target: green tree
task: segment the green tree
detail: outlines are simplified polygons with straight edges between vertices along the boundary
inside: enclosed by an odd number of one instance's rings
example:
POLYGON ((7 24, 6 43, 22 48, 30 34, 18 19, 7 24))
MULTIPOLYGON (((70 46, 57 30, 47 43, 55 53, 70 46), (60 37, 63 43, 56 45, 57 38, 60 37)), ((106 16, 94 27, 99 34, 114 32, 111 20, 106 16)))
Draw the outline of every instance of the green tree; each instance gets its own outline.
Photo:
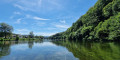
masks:
POLYGON ((3 38, 3 35, 6 39, 7 35, 8 35, 12 34, 13 28, 13 27, 5 23, 0 23, 0 32, 3 38))
POLYGON ((66 36, 66 39, 71 40, 90 40, 88 41, 93 40, 95 41, 100 40, 104 41, 107 40, 120 40, 120 0, 98 0, 98 1, 94 6, 90 8, 86 14, 82 16, 74 23, 73 24, 73 25, 64 32, 60 33, 58 33, 55 35, 51 36, 51 38, 55 38, 53 37, 58 38, 58 36, 60 40, 62 38, 60 37, 66 36))
POLYGON ((34 38, 34 34, 32 30, 29 35, 30 38, 34 38))
POLYGON ((19 39, 19 36, 17 34, 16 36, 16 41, 20 40, 19 39))

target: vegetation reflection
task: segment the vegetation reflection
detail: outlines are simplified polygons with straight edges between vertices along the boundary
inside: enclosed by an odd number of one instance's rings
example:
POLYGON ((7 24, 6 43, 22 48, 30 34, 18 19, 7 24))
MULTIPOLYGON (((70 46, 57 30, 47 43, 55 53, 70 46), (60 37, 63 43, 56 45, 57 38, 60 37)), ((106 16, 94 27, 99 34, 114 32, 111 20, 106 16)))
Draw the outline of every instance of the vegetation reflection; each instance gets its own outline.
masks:
POLYGON ((21 44, 25 44, 28 43, 28 46, 31 50, 34 45, 34 43, 42 43, 44 41, 40 40, 33 40, 35 41, 31 40, 27 40, 29 41, 0 41, 0 59, 2 56, 6 56, 9 55, 11 51, 10 47, 13 45, 21 44))
POLYGON ((81 60, 119 60, 120 59, 119 55, 120 57, 120 44, 112 42, 107 43, 109 42, 103 43, 92 42, 84 43, 72 42, 68 41, 64 42, 66 41, 53 41, 53 43, 55 43, 57 45, 65 46, 69 51, 73 53, 75 57, 79 58, 81 60))

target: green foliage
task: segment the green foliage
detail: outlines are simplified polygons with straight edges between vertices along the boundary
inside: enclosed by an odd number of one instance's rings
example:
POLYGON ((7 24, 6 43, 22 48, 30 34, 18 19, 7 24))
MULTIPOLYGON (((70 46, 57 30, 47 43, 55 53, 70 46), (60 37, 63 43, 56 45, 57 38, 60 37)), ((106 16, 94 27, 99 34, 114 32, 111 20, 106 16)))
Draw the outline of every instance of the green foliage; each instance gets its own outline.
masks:
POLYGON ((43 39, 45 37, 43 36, 35 36, 35 38, 39 39, 43 39))
POLYGON ((112 7, 112 9, 115 15, 116 14, 119 12, 120 12, 120 0, 114 0, 113 3, 114 3, 112 7))
POLYGON ((13 27, 5 23, 0 23, 0 37, 5 37, 6 39, 7 35, 8 35, 12 34, 13 28, 13 27))
POLYGON ((97 40, 119 40, 120 36, 120 0, 98 0, 98 1, 94 6, 90 8, 86 14, 80 17, 80 19, 74 23, 73 24, 70 28, 67 29, 67 31, 60 33, 56 34, 56 35, 50 37, 52 38, 56 37, 57 39, 61 39, 64 35, 65 37, 65 39, 72 40, 84 40, 88 39, 97 40))
POLYGON ((0 38, 0 41, 4 41, 4 39, 2 38, 0 38))
POLYGON ((102 28, 98 29, 97 34, 97 36, 96 37, 100 39, 107 39, 108 35, 108 31, 104 29, 100 29, 102 28))
POLYGON ((101 24, 101 22, 95 29, 96 33, 96 37, 104 39, 103 38, 109 39, 107 40, 111 40, 118 39, 120 35, 120 13, 117 15, 113 16, 107 20, 104 20, 106 21, 101 24))
POLYGON ((17 42, 19 40, 19 36, 17 34, 16 38, 17 42))
POLYGON ((90 26, 82 28, 81 33, 82 35, 86 34, 84 35, 88 35, 91 30, 92 30, 92 26, 90 26))
POLYGON ((34 34, 32 30, 29 35, 29 38, 34 38, 34 34))
POLYGON ((112 12, 112 6, 113 2, 110 3, 106 6, 103 8, 103 13, 105 17, 108 17, 113 15, 112 12))

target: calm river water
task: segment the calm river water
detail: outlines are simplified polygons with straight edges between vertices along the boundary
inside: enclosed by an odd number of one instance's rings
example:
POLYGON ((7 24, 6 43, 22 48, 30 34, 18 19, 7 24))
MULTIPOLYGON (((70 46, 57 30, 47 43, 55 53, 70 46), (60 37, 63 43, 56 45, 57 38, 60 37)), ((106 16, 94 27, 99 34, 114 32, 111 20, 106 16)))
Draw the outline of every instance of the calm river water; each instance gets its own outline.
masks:
POLYGON ((56 41, 45 40, 41 41, 17 41, 19 42, 12 41, 0 42, 0 60, 120 60, 120 43, 111 42, 103 43, 84 43, 72 42, 66 41, 68 42, 60 41, 56 41))

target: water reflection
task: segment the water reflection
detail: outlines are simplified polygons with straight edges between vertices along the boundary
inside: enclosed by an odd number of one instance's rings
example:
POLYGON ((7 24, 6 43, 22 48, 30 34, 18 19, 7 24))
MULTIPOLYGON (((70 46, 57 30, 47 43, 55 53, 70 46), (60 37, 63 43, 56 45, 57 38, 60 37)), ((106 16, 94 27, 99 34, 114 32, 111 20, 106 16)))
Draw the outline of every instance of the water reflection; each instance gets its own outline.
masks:
POLYGON ((30 41, 28 41, 28 45, 31 50, 34 44, 34 41, 32 40, 30 41))
POLYGON ((54 41, 52 42, 59 46, 63 46, 66 47, 69 51, 73 53, 75 57, 80 59, 81 60, 120 60, 120 44, 118 43, 113 42, 99 43, 91 42, 93 43, 90 42, 86 43, 88 42, 84 43, 72 42, 66 41, 68 42, 60 41, 54 41))
POLYGON ((0 57, 5 56, 10 54, 10 43, 9 45, 7 41, 6 43, 4 42, 0 42, 0 57))
POLYGON ((78 60, 78 58, 75 58, 73 54, 66 49, 66 48, 62 46, 58 46, 50 41, 34 41, 30 40, 32 41, 17 41, 19 42, 15 41, 10 41, 0 42, 0 60, 78 60))
POLYGON ((77 42, 63 41, 50 41, 52 40, 46 41, 48 40, 40 41, 30 40, 28 41, 10 41, 0 42, 0 60, 119 60, 120 58, 120 45, 119 43, 111 42, 101 43, 91 42, 81 43, 77 42))

